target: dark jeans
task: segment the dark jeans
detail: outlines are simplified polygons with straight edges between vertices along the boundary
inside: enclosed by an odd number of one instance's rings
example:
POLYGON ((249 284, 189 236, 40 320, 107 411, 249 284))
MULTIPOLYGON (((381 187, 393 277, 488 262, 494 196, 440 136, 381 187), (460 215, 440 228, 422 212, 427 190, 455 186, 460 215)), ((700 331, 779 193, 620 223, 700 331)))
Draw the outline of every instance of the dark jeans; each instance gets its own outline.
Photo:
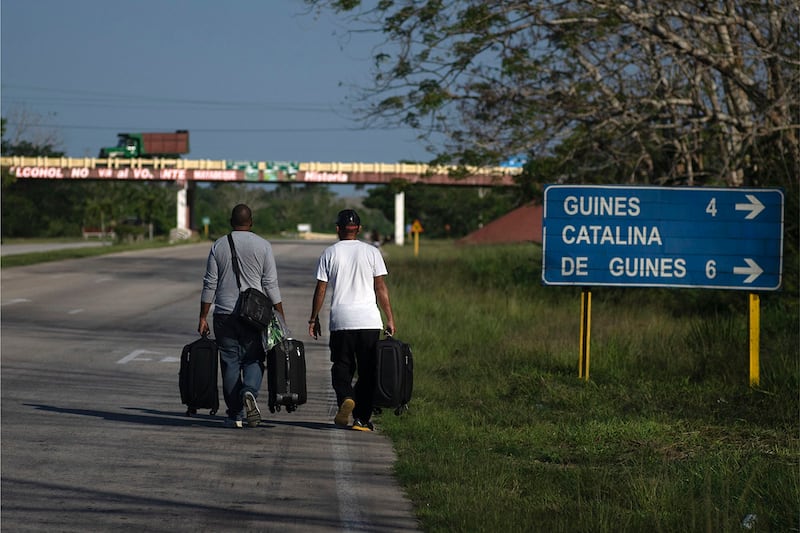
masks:
POLYGON ((332 369, 331 367, 332 385, 337 397, 337 404, 340 405, 345 398, 349 397, 354 399, 356 405, 352 416, 365 422, 370 419, 373 407, 373 397, 375 385, 376 345, 380 335, 380 329, 373 330, 341 330, 331 332, 329 345, 331 352, 332 369), (355 386, 351 384, 356 371, 358 376, 355 386))
POLYGON ((264 354, 261 336, 261 332, 243 323, 235 317, 223 314, 214 314, 214 332, 220 355, 220 361, 223 383, 223 395, 227 408, 227 417, 234 419, 243 419, 243 394, 247 391, 251 392, 256 398, 261 385, 264 369, 264 354))

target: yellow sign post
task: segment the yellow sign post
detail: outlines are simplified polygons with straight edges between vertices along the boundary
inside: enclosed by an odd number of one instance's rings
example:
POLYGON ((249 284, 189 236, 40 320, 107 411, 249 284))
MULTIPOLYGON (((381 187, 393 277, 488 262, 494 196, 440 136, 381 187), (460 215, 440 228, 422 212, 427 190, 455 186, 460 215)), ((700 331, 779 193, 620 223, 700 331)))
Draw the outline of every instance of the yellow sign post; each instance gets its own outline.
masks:
POLYGON ((749 379, 751 388, 759 385, 759 352, 760 330, 760 296, 754 292, 749 295, 749 379))
POLYGON ((589 381, 590 336, 591 328, 591 290, 588 288, 583 288, 581 296, 581 309, 580 334, 579 378, 589 381))
POLYGON ((417 257, 419 252, 419 234, 424 231, 423 227, 418 219, 415 219, 412 224, 411 231, 413 235, 414 239, 414 256, 417 257))

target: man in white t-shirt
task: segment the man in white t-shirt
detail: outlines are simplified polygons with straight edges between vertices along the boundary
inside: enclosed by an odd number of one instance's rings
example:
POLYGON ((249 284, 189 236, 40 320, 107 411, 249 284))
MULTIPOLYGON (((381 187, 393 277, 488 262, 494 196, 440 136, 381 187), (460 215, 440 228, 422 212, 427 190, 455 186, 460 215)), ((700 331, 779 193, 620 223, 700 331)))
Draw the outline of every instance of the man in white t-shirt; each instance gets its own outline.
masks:
POLYGON ((331 291, 330 327, 331 377, 339 408, 334 420, 335 425, 348 426, 351 413, 353 417, 352 429, 372 432, 373 426, 370 420, 373 408, 373 396, 375 384, 375 348, 382 328, 391 335, 396 331, 385 277, 388 272, 379 248, 356 239, 361 227, 360 218, 354 210, 347 209, 339 212, 336 223, 339 242, 325 249, 320 257, 316 272, 317 282, 312 302, 312 312, 309 321, 309 334, 316 339, 321 333, 319 317, 328 287, 331 291), (381 310, 386 317, 386 327, 382 323, 381 310), (353 387, 352 381, 357 370, 358 378, 353 387))

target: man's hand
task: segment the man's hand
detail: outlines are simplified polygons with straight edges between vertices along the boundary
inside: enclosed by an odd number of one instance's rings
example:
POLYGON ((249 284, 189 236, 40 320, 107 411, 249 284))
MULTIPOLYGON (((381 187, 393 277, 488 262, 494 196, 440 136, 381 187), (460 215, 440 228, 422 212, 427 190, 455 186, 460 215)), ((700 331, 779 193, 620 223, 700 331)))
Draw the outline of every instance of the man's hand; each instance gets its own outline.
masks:
POLYGON ((198 332, 203 336, 210 335, 210 328, 207 322, 207 317, 211 307, 211 302, 201 302, 199 317, 198 332))
POLYGON ((309 321, 309 335, 316 339, 321 335, 321 327, 320 322, 318 317, 313 321, 309 321))
POLYGON ((210 328, 205 317, 200 317, 198 327, 198 332, 202 335, 200 336, 205 336, 210 334, 210 328))

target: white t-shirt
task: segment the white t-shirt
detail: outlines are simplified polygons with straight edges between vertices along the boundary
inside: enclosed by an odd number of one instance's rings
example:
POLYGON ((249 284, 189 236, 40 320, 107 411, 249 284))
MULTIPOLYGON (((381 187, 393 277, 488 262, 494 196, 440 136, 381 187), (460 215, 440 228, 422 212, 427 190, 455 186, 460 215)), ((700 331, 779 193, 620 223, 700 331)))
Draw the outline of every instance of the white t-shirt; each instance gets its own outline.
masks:
POLYGON ((341 240, 324 250, 318 262, 316 279, 328 283, 328 290, 331 295, 330 331, 356 329, 381 329, 383 324, 374 289, 374 277, 388 275, 382 255, 376 247, 357 240, 341 240))

